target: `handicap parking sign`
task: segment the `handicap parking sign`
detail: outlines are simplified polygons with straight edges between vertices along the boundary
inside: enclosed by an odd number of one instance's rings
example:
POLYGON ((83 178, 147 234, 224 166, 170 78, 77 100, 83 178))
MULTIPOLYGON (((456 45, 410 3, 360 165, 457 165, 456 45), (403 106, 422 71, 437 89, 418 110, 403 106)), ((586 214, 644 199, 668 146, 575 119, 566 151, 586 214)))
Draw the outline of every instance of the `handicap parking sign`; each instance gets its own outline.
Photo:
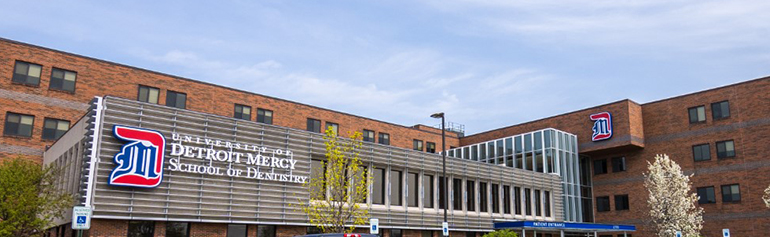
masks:
POLYGON ((89 207, 79 206, 75 206, 74 208, 73 206, 72 219, 72 229, 75 230, 85 230, 90 229, 90 219, 92 212, 91 208, 89 207))

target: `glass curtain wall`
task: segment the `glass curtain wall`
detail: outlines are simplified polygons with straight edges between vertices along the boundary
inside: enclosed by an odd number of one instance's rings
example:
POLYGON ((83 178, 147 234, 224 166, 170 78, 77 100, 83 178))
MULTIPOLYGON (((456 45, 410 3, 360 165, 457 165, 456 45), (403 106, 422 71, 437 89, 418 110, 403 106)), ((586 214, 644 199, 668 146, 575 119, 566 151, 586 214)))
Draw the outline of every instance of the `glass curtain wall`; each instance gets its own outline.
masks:
POLYGON ((577 222, 587 221, 583 212, 583 196, 580 188, 590 187, 590 184, 580 184, 585 181, 581 179, 580 160, 578 156, 577 139, 575 135, 554 129, 550 128, 526 133, 448 150, 447 156, 453 158, 471 160, 498 165, 502 165, 534 172, 558 174, 562 179, 564 211, 565 220, 577 222))

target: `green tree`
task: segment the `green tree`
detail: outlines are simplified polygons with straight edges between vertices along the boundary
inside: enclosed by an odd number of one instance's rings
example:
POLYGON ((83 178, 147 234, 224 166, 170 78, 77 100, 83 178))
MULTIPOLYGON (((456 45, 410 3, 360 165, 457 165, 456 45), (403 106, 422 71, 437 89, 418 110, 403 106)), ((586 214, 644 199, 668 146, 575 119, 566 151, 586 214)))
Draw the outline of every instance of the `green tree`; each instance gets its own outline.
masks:
POLYGON ((20 157, 4 159, 0 164, 0 236, 27 236, 38 235, 50 226, 54 218, 62 217, 64 210, 72 206, 74 196, 61 192, 54 184, 60 170, 51 165, 42 167, 36 162, 20 157))
POLYGON ((361 139, 361 133, 357 132, 346 138, 341 138, 330 128, 325 131, 326 160, 322 162, 321 167, 312 167, 314 173, 321 174, 311 178, 309 182, 305 184, 310 193, 310 201, 301 205, 301 210, 308 215, 311 224, 315 226, 325 233, 350 233, 355 229, 354 225, 365 225, 369 216, 368 208, 363 208, 368 192, 367 184, 369 180, 366 173, 366 169, 359 156, 359 150, 362 144, 361 139))
POLYGON ((493 232, 488 233, 482 236, 485 237, 518 237, 518 234, 512 230, 510 229, 500 229, 502 230, 497 230, 493 232))

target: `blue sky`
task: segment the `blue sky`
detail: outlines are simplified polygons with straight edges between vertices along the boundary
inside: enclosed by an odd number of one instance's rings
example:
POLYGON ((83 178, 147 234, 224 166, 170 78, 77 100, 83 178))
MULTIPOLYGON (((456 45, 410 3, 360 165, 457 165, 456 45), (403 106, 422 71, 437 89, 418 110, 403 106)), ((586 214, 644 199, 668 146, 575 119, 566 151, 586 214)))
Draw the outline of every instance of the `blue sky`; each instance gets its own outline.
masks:
POLYGON ((466 1, 432 0, 393 1, 299 1, 57 1, 38 3, 8 1, 0 11, 0 37, 6 38, 318 106, 409 126, 417 123, 437 125, 428 115, 438 111, 446 112, 448 120, 463 124, 469 134, 550 116, 627 98, 643 103, 770 75, 770 0, 709 1, 652 0, 648 1, 556 1, 470 0, 466 1))

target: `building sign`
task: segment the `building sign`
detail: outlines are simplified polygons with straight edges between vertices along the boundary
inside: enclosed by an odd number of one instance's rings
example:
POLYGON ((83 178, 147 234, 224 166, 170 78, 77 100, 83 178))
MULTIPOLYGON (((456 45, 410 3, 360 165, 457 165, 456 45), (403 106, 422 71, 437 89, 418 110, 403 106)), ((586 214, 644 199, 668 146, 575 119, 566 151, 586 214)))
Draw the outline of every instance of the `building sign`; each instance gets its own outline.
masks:
POLYGON ((600 112, 602 113, 590 114, 590 118, 594 123, 593 128, 592 141, 599 141, 608 139, 612 137, 612 115, 608 112, 600 112))
POLYGON ((293 171, 297 162, 293 157, 293 152, 285 149, 275 149, 263 146, 185 135, 174 133, 172 139, 171 150, 168 169, 174 171, 232 177, 237 177, 295 183, 304 183, 308 182, 308 177, 293 175, 293 171), (183 162, 180 157, 195 159, 209 162, 209 165, 202 165, 198 162, 194 163, 183 162), (212 162, 224 162, 230 164, 227 168, 212 166, 212 162), (246 169, 236 167, 231 164, 246 164, 246 169))
POLYGON ((109 178, 109 185, 136 187, 143 188, 153 188, 159 185, 162 180, 165 149, 166 141, 162 134, 156 131, 118 125, 113 126, 113 136, 121 140, 128 142, 121 147, 121 151, 114 156, 114 161, 117 166, 113 170, 109 178))

